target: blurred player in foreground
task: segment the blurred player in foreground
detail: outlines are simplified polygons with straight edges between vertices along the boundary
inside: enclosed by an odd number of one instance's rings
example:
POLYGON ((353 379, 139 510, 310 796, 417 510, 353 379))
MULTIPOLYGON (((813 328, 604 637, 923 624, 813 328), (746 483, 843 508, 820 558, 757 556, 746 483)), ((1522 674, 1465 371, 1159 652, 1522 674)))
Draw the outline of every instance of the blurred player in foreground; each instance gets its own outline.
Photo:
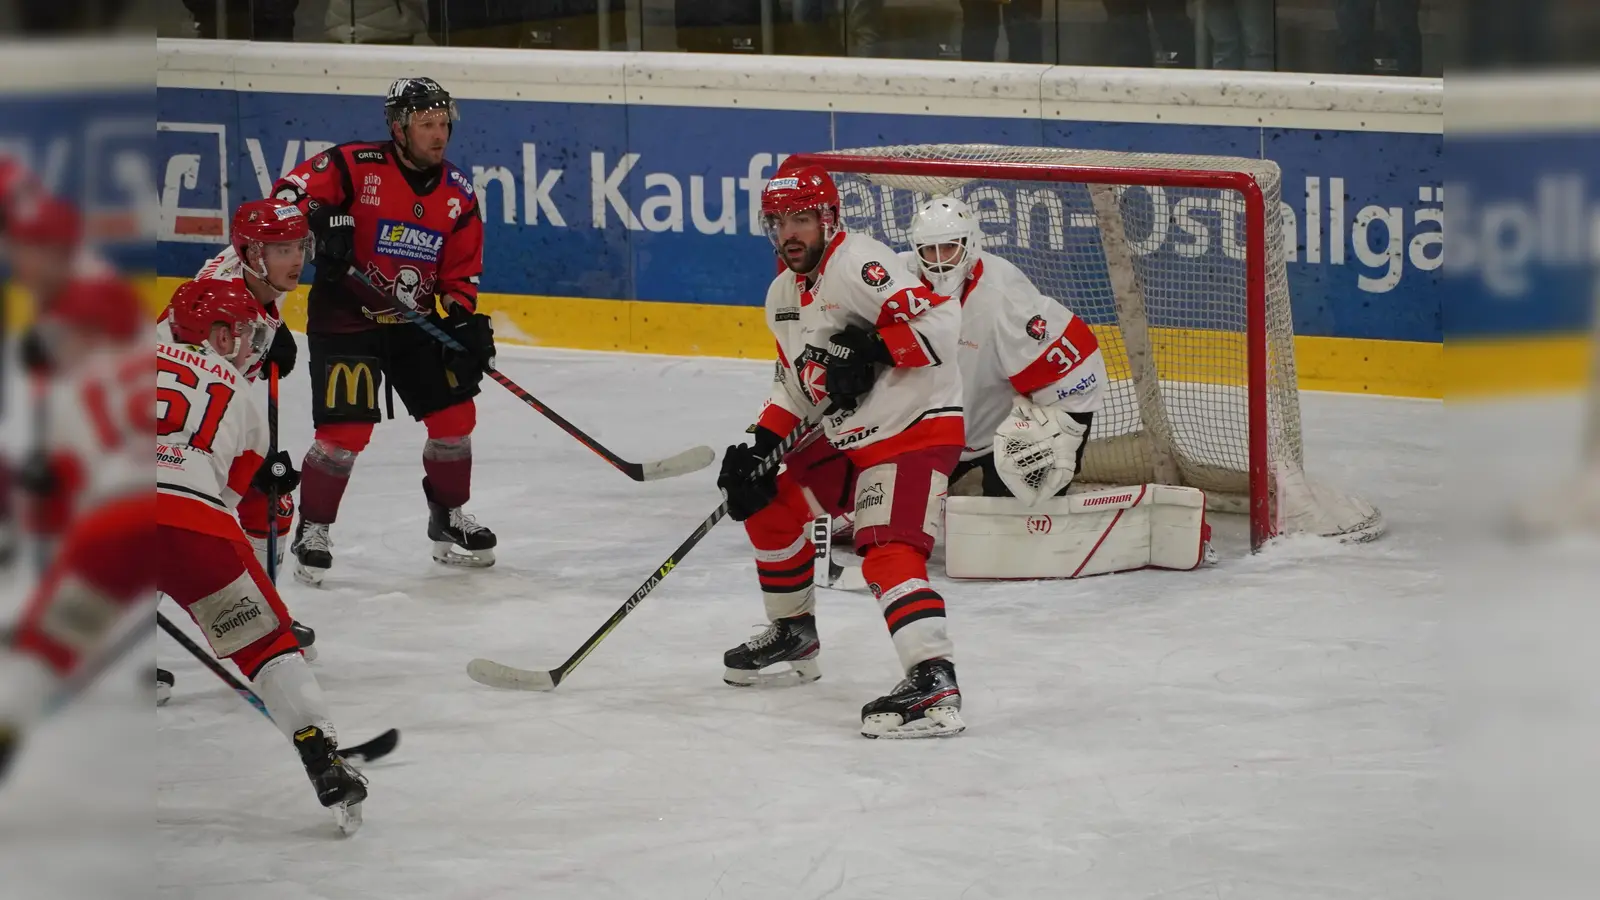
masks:
POLYGON ((811 165, 778 174, 763 189, 762 210, 769 235, 787 269, 770 284, 765 313, 778 345, 776 384, 755 428, 753 443, 728 448, 718 483, 727 493, 729 516, 744 523, 752 543, 770 627, 725 655, 725 681, 734 685, 806 682, 819 678, 819 642, 814 615, 813 550, 805 532, 817 514, 856 511, 855 544, 906 676, 893 691, 863 707, 861 732, 868 737, 952 736, 964 729, 944 599, 928 582, 926 563, 936 537, 949 475, 960 458, 963 435, 960 376, 955 366, 960 307, 919 284, 890 248, 867 235, 846 233, 840 220, 838 190, 825 170, 811 165), (791 431, 822 420, 823 437, 787 455, 785 472, 752 478, 758 465, 791 431), (763 672, 782 663, 787 670, 763 672))
POLYGON ((68 681, 93 657, 127 614, 149 597, 155 578, 155 496, 151 493, 149 463, 140 448, 150 431, 151 403, 149 345, 138 338, 144 329, 138 294, 116 279, 72 279, 56 289, 33 332, 34 350, 51 372, 38 399, 51 427, 19 474, 27 499, 27 518, 32 528, 59 536, 58 549, 0 647, 0 769, 16 749, 23 733, 61 700, 68 681))
POLYGON ((359 805, 366 796, 365 780, 340 758, 324 696, 295 639, 287 610, 232 512, 243 498, 253 494, 290 493, 300 482, 287 451, 279 450, 268 459, 267 419, 248 389, 247 376, 270 346, 274 330, 257 299, 235 281, 203 279, 183 284, 173 296, 169 319, 174 341, 157 344, 156 446, 157 588, 184 608, 201 628, 217 657, 231 659, 259 696, 273 719, 299 752, 320 801, 345 822, 359 819, 359 805))

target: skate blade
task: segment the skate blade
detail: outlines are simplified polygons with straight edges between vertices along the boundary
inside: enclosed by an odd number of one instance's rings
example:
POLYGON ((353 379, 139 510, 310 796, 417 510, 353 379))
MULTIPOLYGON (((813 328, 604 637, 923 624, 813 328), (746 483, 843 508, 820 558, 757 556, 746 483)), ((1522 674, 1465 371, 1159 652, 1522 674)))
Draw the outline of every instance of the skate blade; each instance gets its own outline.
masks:
POLYGON ((297 563, 294 572, 295 580, 312 587, 320 587, 328 570, 303 566, 297 563))
POLYGON ((785 687, 813 682, 820 679, 820 668, 816 659, 788 661, 789 668, 754 672, 747 670, 725 669, 724 680, 726 684, 737 687, 785 687))
POLYGON ((363 823, 362 800, 352 803, 340 803, 330 808, 337 826, 343 836, 353 836, 360 828, 363 823))
POLYGON ((880 714, 868 717, 862 723, 861 733, 866 737, 876 739, 910 739, 952 737, 965 730, 965 724, 957 708, 936 706, 927 710, 923 717, 903 725, 899 715, 892 713, 880 714))
POLYGON ((451 542, 441 541, 434 544, 433 557, 436 562, 446 565, 470 568, 486 568, 495 565, 495 557, 493 549, 488 549, 473 551, 461 551, 451 542))

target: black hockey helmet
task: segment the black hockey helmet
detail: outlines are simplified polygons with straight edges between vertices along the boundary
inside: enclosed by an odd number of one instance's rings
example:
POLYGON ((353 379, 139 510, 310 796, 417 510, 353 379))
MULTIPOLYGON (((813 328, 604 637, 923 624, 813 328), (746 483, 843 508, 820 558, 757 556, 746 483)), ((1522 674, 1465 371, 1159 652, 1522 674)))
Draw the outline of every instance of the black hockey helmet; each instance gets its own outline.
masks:
POLYGON ((385 103, 385 118, 390 125, 397 123, 404 129, 409 123, 411 115, 417 112, 434 109, 444 109, 448 111, 448 119, 452 124, 460 119, 456 103, 449 93, 435 80, 425 77, 397 79, 390 85, 385 103))

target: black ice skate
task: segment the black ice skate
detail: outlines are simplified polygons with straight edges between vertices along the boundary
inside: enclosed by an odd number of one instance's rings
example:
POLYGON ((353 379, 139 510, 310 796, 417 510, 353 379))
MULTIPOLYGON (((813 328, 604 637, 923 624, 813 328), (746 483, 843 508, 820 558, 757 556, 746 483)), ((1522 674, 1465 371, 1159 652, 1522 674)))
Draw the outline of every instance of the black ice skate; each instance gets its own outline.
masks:
POLYGON ((863 706, 861 734, 870 738, 914 738, 954 736, 964 730, 965 725, 960 716, 961 698, 953 663, 943 657, 918 663, 891 693, 863 706))
POLYGON ((172 689, 175 685, 175 676, 170 671, 157 667, 155 671, 155 694, 157 707, 163 706, 170 700, 172 689))
POLYGON ((361 804, 367 796, 366 779, 338 755, 336 745, 319 728, 312 726, 294 733, 294 742, 321 804, 333 812, 337 824, 343 834, 352 834, 360 827, 362 820, 361 804))
POLYGON ((497 538, 491 530, 481 525, 460 507, 448 508, 434 501, 424 481, 430 515, 427 537, 434 542, 433 559, 443 564, 467 567, 489 567, 495 563, 494 549, 497 545, 497 538))
POLYGON ((296 639, 303 657, 308 663, 316 660, 318 653, 314 646, 315 640, 315 630, 297 621, 292 621, 290 628, 296 639))
POLYGON ((290 550, 296 556, 295 579, 310 586, 320 586, 326 573, 332 566, 330 524, 310 522, 301 517, 290 550))
POLYGON ((807 614, 778 620, 749 641, 726 652, 724 658, 726 669, 723 681, 732 686, 764 686, 808 683, 820 679, 820 670, 817 661, 820 651, 814 616, 807 614), (781 663, 788 663, 786 668, 768 672, 762 670, 781 663))

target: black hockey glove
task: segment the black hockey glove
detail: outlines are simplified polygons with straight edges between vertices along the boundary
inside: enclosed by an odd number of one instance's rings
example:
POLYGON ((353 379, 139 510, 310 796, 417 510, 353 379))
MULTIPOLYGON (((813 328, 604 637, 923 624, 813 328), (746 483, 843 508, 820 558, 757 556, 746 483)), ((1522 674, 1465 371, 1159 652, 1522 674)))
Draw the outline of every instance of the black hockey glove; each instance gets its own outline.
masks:
POLYGON ((312 263, 316 270, 316 282, 321 283, 337 283, 355 264, 355 220, 350 214, 335 207, 320 207, 311 215, 310 226, 316 237, 316 249, 312 263))
POLYGON ((14 482, 21 490, 35 497, 49 497, 61 489, 61 479, 56 467, 47 453, 41 450, 35 450, 28 455, 21 466, 16 469, 13 475, 14 482))
POLYGON ((892 365, 892 358, 879 332, 852 325, 830 338, 826 351, 826 387, 830 403, 824 414, 830 415, 837 410, 855 410, 860 398, 871 390, 877 378, 879 365, 892 365))
POLYGON ((50 349, 48 340, 37 324, 21 335, 19 342, 19 357, 24 368, 29 373, 41 376, 49 374, 56 366, 50 349))
POLYGON ((287 451, 280 450, 267 456, 252 478, 252 486, 264 493, 269 495, 275 492, 277 496, 281 497, 292 493, 300 483, 301 475, 295 468, 287 451))
POLYGON ((297 358, 297 345, 287 327, 280 324, 275 333, 272 343, 263 359, 260 377, 267 378, 267 364, 275 365, 280 378, 287 377, 294 368, 297 358))
POLYGON ((777 494, 777 465, 757 478, 755 472, 767 455, 779 446, 782 439, 776 433, 758 426, 754 432, 753 444, 730 445, 725 453, 717 483, 727 496, 728 515, 736 521, 745 521, 772 502, 777 494))
POLYGON ((441 321, 444 330, 463 346, 464 352, 445 347, 442 352, 445 365, 456 377, 458 384, 464 386, 478 384, 487 368, 492 367, 496 353, 491 319, 485 314, 467 314, 459 312, 441 321))

